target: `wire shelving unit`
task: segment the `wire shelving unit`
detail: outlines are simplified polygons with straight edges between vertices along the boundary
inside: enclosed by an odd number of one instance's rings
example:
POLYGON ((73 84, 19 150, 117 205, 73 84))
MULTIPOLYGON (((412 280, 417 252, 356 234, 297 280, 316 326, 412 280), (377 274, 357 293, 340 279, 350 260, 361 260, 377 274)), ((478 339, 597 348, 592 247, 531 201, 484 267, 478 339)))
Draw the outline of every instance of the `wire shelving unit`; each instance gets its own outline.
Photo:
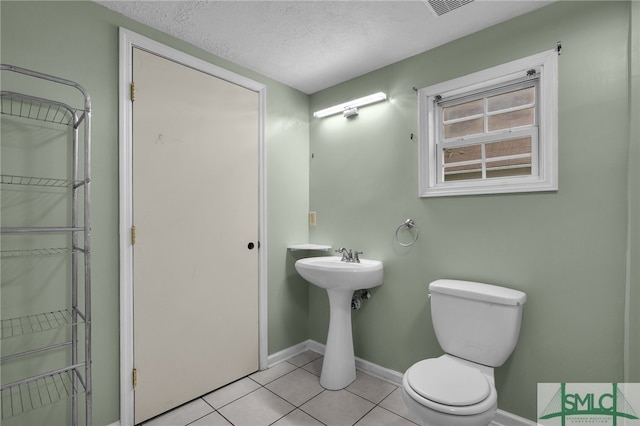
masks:
MULTIPOLYGON (((65 129, 71 146, 64 148, 71 158, 67 166, 70 177, 23 176, 14 174, 1 174, 2 191, 11 189, 11 195, 22 190, 29 192, 29 187, 37 188, 36 195, 50 191, 61 192, 68 200, 69 210, 64 224, 54 223, 44 226, 6 226, 2 223, 1 235, 12 234, 20 238, 27 235, 30 244, 39 244, 38 235, 61 234, 68 247, 13 247, 8 249, 2 244, 1 258, 3 263, 26 258, 27 269, 31 263, 52 256, 68 256, 68 280, 60 290, 68 301, 59 309, 43 312, 28 312, 12 318, 1 318, 3 349, 7 340, 25 339, 38 342, 37 336, 59 330, 62 338, 52 343, 50 339, 44 339, 40 345, 9 345, 20 349, 3 355, 0 359, 3 365, 44 355, 64 353, 65 364, 42 371, 34 371, 26 377, 1 384, 2 420, 53 404, 69 401, 71 423, 75 426, 82 424, 88 426, 92 425, 91 324, 91 228, 90 224, 91 120, 91 100, 86 90, 76 82, 11 65, 0 65, 4 84, 6 75, 17 75, 30 81, 43 81, 51 85, 51 92, 58 93, 60 88, 72 88, 76 98, 83 100, 80 107, 73 107, 64 101, 35 96, 21 92, 4 90, 0 92, 1 115, 15 117, 19 124, 45 123, 65 129), (81 407, 84 412, 84 420, 80 417, 81 407)), ((51 277, 43 277, 40 283, 19 283, 26 288, 32 285, 43 286, 51 284, 51 277)), ((29 150, 25 148, 23 160, 28 163, 29 150)), ((24 303, 26 310, 32 306, 24 303)), ((21 267, 10 264, 15 269, 21 267)))

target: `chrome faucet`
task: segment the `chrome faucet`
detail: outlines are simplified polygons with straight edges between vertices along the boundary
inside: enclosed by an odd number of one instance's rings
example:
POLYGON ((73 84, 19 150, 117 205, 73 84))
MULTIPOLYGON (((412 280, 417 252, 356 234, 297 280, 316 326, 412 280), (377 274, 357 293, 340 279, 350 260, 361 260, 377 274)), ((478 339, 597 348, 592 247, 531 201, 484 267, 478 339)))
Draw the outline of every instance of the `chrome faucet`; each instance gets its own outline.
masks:
POLYGON ((342 254, 342 258, 341 261, 344 262, 356 263, 360 263, 360 260, 358 256, 364 252, 360 251, 350 250, 344 247, 341 247, 338 249, 334 251, 342 254))
POLYGON ((335 250, 338 253, 342 253, 342 257, 341 261, 344 262, 352 262, 352 251, 344 247, 340 247, 339 249, 335 250))

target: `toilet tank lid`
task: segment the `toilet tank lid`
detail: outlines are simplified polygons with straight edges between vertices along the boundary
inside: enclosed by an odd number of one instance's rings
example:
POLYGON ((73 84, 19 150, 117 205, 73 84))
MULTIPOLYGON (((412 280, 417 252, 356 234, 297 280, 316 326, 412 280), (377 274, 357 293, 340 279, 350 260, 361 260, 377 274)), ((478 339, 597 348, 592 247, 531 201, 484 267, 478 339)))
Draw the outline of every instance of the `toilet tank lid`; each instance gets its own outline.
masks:
POLYGON ((526 301, 526 294, 521 291, 494 285, 468 281, 445 279, 440 279, 430 283, 429 288, 430 293, 437 293, 444 294, 471 299, 507 305, 523 305, 526 301))

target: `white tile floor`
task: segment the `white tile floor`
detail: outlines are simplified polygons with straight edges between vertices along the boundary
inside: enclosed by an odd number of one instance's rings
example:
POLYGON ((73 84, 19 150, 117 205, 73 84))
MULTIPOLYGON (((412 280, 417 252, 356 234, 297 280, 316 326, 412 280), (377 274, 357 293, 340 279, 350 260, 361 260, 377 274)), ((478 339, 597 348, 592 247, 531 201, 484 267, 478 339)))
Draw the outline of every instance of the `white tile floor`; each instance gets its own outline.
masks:
POLYGON ((323 425, 336 426, 414 426, 418 422, 408 411, 402 400, 401 389, 395 385, 358 371, 356 381, 343 390, 329 391, 321 387, 319 380, 323 357, 315 352, 307 351, 267 370, 255 373, 144 423, 144 426, 268 426, 319 426, 323 425))

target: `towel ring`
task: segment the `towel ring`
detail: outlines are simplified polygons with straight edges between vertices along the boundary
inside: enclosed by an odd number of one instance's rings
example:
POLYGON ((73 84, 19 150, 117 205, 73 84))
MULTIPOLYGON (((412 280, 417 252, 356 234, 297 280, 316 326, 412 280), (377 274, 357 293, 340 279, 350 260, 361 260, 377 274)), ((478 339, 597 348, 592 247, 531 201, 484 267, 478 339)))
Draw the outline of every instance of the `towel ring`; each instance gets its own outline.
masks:
POLYGON ((399 244, 404 247, 409 247, 414 245, 418 238, 419 234, 418 230, 413 219, 407 219, 397 227, 395 234, 396 239, 399 244), (408 243, 404 243, 400 240, 399 233, 402 228, 412 229, 415 228, 415 236, 412 241, 408 243))

